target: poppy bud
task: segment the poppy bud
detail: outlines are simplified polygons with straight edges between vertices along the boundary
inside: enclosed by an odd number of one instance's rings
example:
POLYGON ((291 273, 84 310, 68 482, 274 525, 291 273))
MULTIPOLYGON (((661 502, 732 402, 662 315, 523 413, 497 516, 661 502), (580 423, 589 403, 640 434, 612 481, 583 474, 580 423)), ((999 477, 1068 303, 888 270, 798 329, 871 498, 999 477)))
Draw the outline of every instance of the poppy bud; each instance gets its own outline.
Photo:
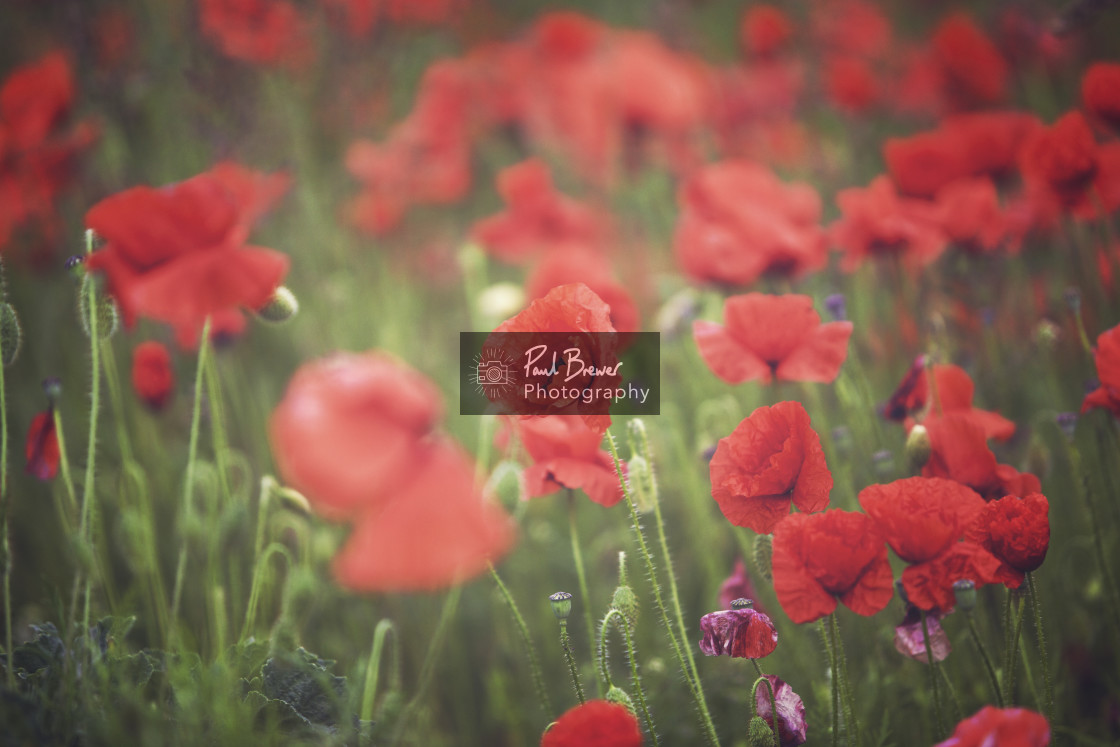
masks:
POLYGON ((282 508, 297 514, 307 517, 312 516, 312 510, 308 499, 299 492, 291 488, 285 487, 275 487, 273 494, 282 508))
POLYGON ((640 513, 645 513, 653 509, 656 501, 656 486, 650 465, 642 456, 635 456, 627 462, 626 467, 635 507, 640 513))
POLYGON ((13 307, 9 304, 0 302, 0 364, 7 368, 15 361, 21 346, 22 334, 18 318, 13 307))
POLYGON ((956 604, 961 610, 970 614, 975 607, 977 599, 976 585, 971 579, 961 579, 953 583, 953 588, 956 604))
POLYGON ((83 276, 79 291, 79 318, 83 331, 88 338, 91 334, 91 320, 90 295, 94 295, 94 308, 96 315, 96 327, 98 338, 102 340, 107 339, 115 333, 119 325, 119 316, 115 302, 110 298, 102 293, 97 284, 97 279, 92 275, 87 274, 83 276))
POLYGON ((481 319, 486 320, 486 326, 490 328, 495 326, 502 321, 517 314, 525 305, 526 299, 525 293, 522 287, 516 284, 508 282, 494 284, 488 287, 479 294, 476 306, 480 314, 481 319))
POLYGON ((919 473, 932 456, 932 447, 929 434, 925 426, 919 424, 912 427, 905 443, 905 452, 908 466, 912 472, 919 473))
POLYGON ((756 537, 753 548, 753 558, 755 566, 760 575, 769 582, 773 582, 772 565, 772 557, 773 553, 772 544, 772 535, 766 534, 761 534, 756 537))
POLYGON ((265 305, 257 310, 256 314, 261 320, 277 324, 287 322, 299 312, 299 304, 297 299, 290 289, 282 285, 277 287, 265 305))
POLYGON ((635 707, 631 698, 624 690, 612 684, 605 697, 606 701, 626 707, 630 712, 636 716, 636 712, 635 707))
POLYGON ((548 597, 555 617, 559 620, 566 620, 569 616, 572 609, 572 593, 560 591, 553 594, 548 597))
POLYGON ((622 614, 628 628, 633 631, 635 628, 639 611, 639 603, 636 595, 631 587, 627 585, 621 585, 616 588, 612 597, 610 607, 622 614))
POLYGON ((777 747, 773 731, 764 719, 758 716, 754 716, 750 722, 748 734, 748 744, 752 747, 777 747))

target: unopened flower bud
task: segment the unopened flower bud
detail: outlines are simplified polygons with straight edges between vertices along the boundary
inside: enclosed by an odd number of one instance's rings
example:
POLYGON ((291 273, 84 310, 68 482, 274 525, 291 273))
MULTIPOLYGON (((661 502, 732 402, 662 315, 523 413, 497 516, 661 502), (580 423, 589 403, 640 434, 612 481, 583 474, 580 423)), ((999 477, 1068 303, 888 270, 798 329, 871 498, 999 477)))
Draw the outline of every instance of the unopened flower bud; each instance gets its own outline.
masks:
POLYGON ((277 324, 287 322, 297 314, 299 310, 298 300, 291 290, 282 285, 277 287, 270 299, 255 313, 261 320, 277 324))
POLYGON ((919 424, 912 427, 905 443, 905 451, 908 467, 913 472, 919 472, 928 462, 932 454, 931 440, 928 431, 925 426, 919 424))
POLYGON ((605 699, 608 702, 625 706, 631 713, 636 716, 636 712, 635 707, 631 698, 624 690, 614 685, 612 685, 606 694, 605 699))
POLYGON ((555 617, 559 620, 566 620, 569 616, 572 609, 572 593, 560 591, 553 594, 548 597, 555 617))
POLYGON ((628 627, 632 632, 635 628, 639 611, 639 603, 636 595, 631 587, 627 585, 620 585, 615 589, 612 599, 610 608, 616 610, 621 613, 628 627))
POLYGON ((289 487, 277 487, 274 494, 280 506, 284 509, 294 513, 309 517, 313 514, 310 504, 306 497, 299 492, 289 487))
POLYGON ((774 737, 774 732, 764 719, 759 716, 754 716, 750 721, 748 733, 748 743, 750 747, 778 747, 774 737))
POLYGON ((94 310, 96 317, 96 330, 98 338, 102 340, 107 339, 115 333, 119 325, 119 316, 115 302, 109 297, 105 295, 99 287, 99 279, 92 275, 87 274, 83 277, 79 290, 79 316, 82 329, 87 337, 91 336, 91 295, 93 296, 94 310))
POLYGON ((773 578, 772 569, 772 536, 768 534, 756 536, 753 548, 753 559, 756 569, 760 575, 768 581, 772 582, 773 578))
POLYGON ((488 323, 494 320, 500 321, 515 315, 524 307, 526 299, 524 289, 519 285, 508 282, 492 284, 480 293, 477 302, 477 308, 482 319, 487 321, 487 326, 494 326, 488 323))
POLYGON ((646 459, 639 455, 632 458, 627 462, 627 474, 632 492, 632 496, 637 510, 643 514, 654 509, 656 499, 656 484, 653 477, 652 470, 646 459))
POLYGON ((18 318, 13 307, 9 303, 0 302, 0 365, 7 367, 14 363, 18 355, 22 340, 22 333, 18 318))
POLYGON ((957 606, 966 613, 970 613, 975 607, 977 599, 976 584, 971 580, 965 579, 954 582, 953 589, 957 606))

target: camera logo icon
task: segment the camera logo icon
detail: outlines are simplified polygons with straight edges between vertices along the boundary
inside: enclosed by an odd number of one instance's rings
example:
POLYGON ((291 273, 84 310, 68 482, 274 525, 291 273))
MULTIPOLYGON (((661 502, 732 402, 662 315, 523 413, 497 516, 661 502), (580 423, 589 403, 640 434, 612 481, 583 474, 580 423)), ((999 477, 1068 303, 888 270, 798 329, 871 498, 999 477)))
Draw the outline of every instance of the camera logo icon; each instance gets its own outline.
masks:
POLYGON ((500 348, 494 347, 485 347, 475 359, 475 366, 473 379, 480 393, 492 401, 503 397, 508 389, 512 389, 514 381, 511 371, 514 362, 510 355, 500 348))
POLYGON ((478 381, 484 385, 500 385, 509 383, 509 367, 500 360, 484 360, 479 362, 477 374, 478 381))

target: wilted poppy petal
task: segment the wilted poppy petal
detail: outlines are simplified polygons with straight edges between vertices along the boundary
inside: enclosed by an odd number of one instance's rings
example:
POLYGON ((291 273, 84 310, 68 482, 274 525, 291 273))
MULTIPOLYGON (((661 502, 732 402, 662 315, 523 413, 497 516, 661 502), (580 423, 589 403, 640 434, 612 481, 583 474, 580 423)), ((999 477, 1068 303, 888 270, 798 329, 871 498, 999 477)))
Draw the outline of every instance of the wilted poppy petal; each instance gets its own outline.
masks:
POLYGON ((778 633, 771 619, 765 614, 750 608, 724 610, 704 615, 699 622, 702 636, 699 646, 704 654, 710 656, 725 655, 734 658, 763 658, 775 650, 778 640, 778 633))

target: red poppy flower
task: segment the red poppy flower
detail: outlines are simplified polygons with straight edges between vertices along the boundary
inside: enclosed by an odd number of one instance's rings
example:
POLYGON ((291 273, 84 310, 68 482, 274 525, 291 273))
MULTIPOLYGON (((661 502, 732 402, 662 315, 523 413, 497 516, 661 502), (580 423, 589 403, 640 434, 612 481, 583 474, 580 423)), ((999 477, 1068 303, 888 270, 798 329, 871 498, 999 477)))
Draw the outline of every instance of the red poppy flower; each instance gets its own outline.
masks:
POLYGON ((825 70, 825 85, 827 96, 834 106, 844 111, 855 114, 864 112, 877 102, 881 94, 879 82, 870 64, 862 58, 851 56, 835 56, 828 60, 825 70))
POLYGON ((1120 132, 1120 64, 1114 63, 1099 62, 1092 65, 1083 76, 1081 89, 1083 104, 1089 113, 1116 131, 1120 132))
POLYGON ((639 313, 631 294, 626 287, 615 279, 610 263, 602 253, 585 245, 577 244, 555 245, 536 266, 526 281, 526 294, 529 299, 542 298, 555 287, 576 283, 584 283, 609 306, 611 325, 618 331, 639 331, 640 325, 639 313))
POLYGON ((815 311, 810 296, 788 294, 778 296, 751 293, 728 298, 724 303, 725 326, 706 321, 693 322, 693 332, 700 354, 713 372, 726 382, 735 384, 758 379, 765 384, 772 379, 829 383, 835 379, 847 355, 847 346, 854 325, 846 321, 821 324, 819 314, 815 311))
POLYGON ((883 176, 875 178, 867 188, 852 188, 841 190, 836 196, 842 215, 829 229, 833 243, 846 253, 841 265, 845 271, 853 271, 868 257, 896 255, 909 265, 923 266, 935 260, 945 248, 945 237, 938 224, 935 207, 932 203, 900 197, 889 179, 883 176))
POLYGON ((438 392, 426 378, 389 355, 377 352, 361 354, 339 354, 303 365, 292 378, 283 399, 272 414, 268 431, 279 470, 286 482, 305 494, 316 510, 331 519, 347 518, 391 499, 409 479, 420 474, 421 444, 438 422, 442 409, 438 392))
POLYGON ((761 4, 751 6, 744 14, 741 22, 740 31, 741 44, 749 54, 760 57, 771 56, 782 50, 794 32, 793 25, 786 14, 779 7, 761 4))
POLYGON ((299 12, 294 4, 285 0, 199 0, 200 26, 204 35, 216 43, 227 56, 252 63, 300 69, 310 63, 313 54, 310 23, 299 12))
POLYGON ((710 656, 724 655, 734 658, 758 659, 767 656, 775 650, 778 640, 778 633, 771 619, 765 614, 748 607, 737 609, 728 609, 704 615, 699 622, 702 635, 699 646, 703 654, 710 656))
POLYGON ((548 495, 562 488, 582 489, 592 501, 607 507, 613 506, 624 497, 611 455, 599 448, 610 418, 604 415, 605 423, 588 424, 583 418, 555 415, 521 417, 514 422, 521 441, 534 463, 525 470, 524 475, 528 497, 548 495))
POLYGON ((1120 418, 1120 325, 1119 325, 1099 335, 1094 355, 1100 386, 1084 398, 1081 409, 1083 414, 1096 407, 1102 407, 1111 411, 1115 417, 1120 418))
POLYGON ((931 456, 922 469, 922 476, 947 478, 968 486, 988 500, 1010 494, 1021 496, 1041 490, 1041 485, 1037 477, 1029 473, 1021 473, 1009 465, 998 464, 995 456, 988 447, 982 426, 967 412, 953 412, 937 418, 928 417, 924 423, 930 436, 931 456))
POLYGON ((946 479, 915 477, 900 480, 884 485, 871 485, 860 492, 859 502, 896 554, 910 565, 902 574, 903 588, 910 603, 924 610, 949 609, 954 605, 953 582, 962 579, 971 579, 979 586, 997 579, 999 561, 975 544, 959 542, 965 530, 985 506, 982 497, 962 484, 946 479))
POLYGON ((872 520, 865 514, 834 509, 818 514, 793 514, 780 523, 774 533, 772 564, 775 591, 779 602, 792 621, 799 624, 813 621, 831 613, 836 609, 838 599, 859 615, 872 616, 886 607, 894 593, 892 573, 883 536, 872 520))
POLYGON ((86 224, 108 243, 86 260, 87 271, 104 271, 110 292, 117 301, 126 323, 132 325, 138 315, 167 322, 176 327, 200 328, 206 316, 237 307, 260 308, 268 301, 288 270, 289 258, 276 251, 244 244, 252 223, 274 192, 274 185, 262 177, 268 197, 258 197, 249 187, 241 167, 219 166, 213 171, 164 188, 134 187, 100 201, 87 212, 86 224))
POLYGON ((814 6, 811 14, 812 34, 817 43, 829 52, 857 56, 870 59, 881 57, 890 46, 892 34, 891 23, 879 5, 862 0, 832 0, 827 3, 814 6))
POLYGON ((1045 559, 1050 540, 1049 503, 1043 494, 1033 493, 1021 498, 1010 496, 988 502, 965 533, 965 538, 985 548, 1004 564, 1004 570, 1013 581, 1005 581, 1010 588, 1017 588, 1022 580, 1023 574, 1037 569, 1045 559))
POLYGON ((1015 433, 1015 423, 994 412, 973 408, 974 385, 967 373, 959 366, 948 364, 940 364, 932 366, 938 401, 935 406, 930 396, 926 360, 925 356, 919 356, 885 406, 884 415, 888 419, 905 423, 908 431, 912 423, 919 422, 927 425, 945 415, 962 415, 980 427, 985 439, 1007 440, 1015 433))
POLYGON ((770 533, 788 516, 792 505, 807 513, 822 511, 827 507, 833 482, 818 435, 811 427, 808 414, 800 403, 787 401, 759 408, 741 422, 729 436, 720 440, 710 463, 712 494, 726 518, 734 525, 749 528, 761 534, 770 533))
POLYGON ((160 342, 148 341, 140 344, 133 350, 132 373, 132 383, 137 395, 152 409, 159 410, 166 404, 172 393, 174 385, 174 376, 169 352, 160 342))
POLYGON ((1073 110, 1062 117, 1050 127, 1040 132, 1024 147, 1021 163, 1024 178, 1027 182, 1045 190, 1064 206, 1071 207, 1083 200, 1087 189, 1092 185, 1100 167, 1099 152, 1095 139, 1081 112, 1073 110))
POLYGON ((1004 97, 1008 76, 1008 65, 990 39, 975 24, 966 13, 956 13, 943 20, 935 32, 931 42, 932 52, 942 78, 943 95, 953 109, 969 109, 996 103, 1004 97))
POLYGON ((1025 709, 1017 708, 998 708, 988 705, 969 718, 962 720, 955 728, 952 736, 933 747, 987 747, 991 745, 1005 745, 1009 747, 1045 747, 1050 744, 1050 727, 1044 715, 1025 709))
MULTIPOLYGON (((763 675, 773 689, 774 705, 777 709, 779 743, 780 747, 797 747, 807 742, 807 724, 804 704, 799 695, 785 682, 774 675, 763 675)), ((755 711, 772 730, 775 722, 771 711, 770 692, 768 687, 759 687, 755 692, 755 711)))
POLYGON ((964 178, 948 183, 937 192, 936 201, 941 226, 948 239, 961 250, 974 254, 989 252, 1001 247, 1009 237, 1009 225, 1000 206, 998 192, 989 178, 964 178))
POLYGON ((590 700, 565 712, 542 737, 540 747, 641 747, 642 735, 637 719, 625 706, 603 700, 590 700))
POLYGON ((540 159, 531 159, 505 169, 497 176, 498 190, 507 204, 506 211, 476 222, 471 233, 489 253, 507 262, 520 261, 535 252, 560 244, 579 243, 592 247, 601 245, 608 235, 605 218, 590 207, 563 195, 554 188, 548 168, 540 159))
POLYGON ((418 446, 412 444, 413 453, 408 460, 410 476, 380 502, 367 504, 355 520, 354 530, 332 564, 335 576, 341 585, 352 590, 390 592, 435 590, 458 584, 482 572, 509 549, 514 537, 513 528, 504 513, 484 496, 478 488, 475 465, 459 446, 444 438, 418 446))
POLYGON ((25 449, 26 459, 26 472, 41 480, 50 480, 58 473, 60 458, 60 451, 52 410, 48 410, 34 416, 28 432, 25 449))
POLYGON ((766 274, 798 278, 827 265, 825 237, 820 227, 821 207, 819 196, 811 186, 803 183, 785 184, 766 167, 739 159, 712 164, 694 173, 679 190, 678 201, 682 208, 674 239, 675 255, 683 270, 694 280, 747 286, 766 274))

